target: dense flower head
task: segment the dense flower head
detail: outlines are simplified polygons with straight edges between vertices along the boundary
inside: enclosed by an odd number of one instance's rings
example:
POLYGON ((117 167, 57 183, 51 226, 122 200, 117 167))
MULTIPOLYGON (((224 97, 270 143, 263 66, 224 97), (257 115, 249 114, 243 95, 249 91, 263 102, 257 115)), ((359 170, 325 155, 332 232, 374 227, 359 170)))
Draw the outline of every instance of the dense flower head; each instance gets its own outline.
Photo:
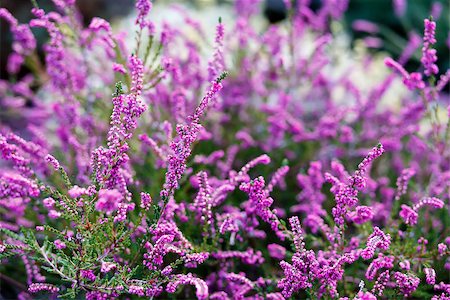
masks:
POLYGON ((418 217, 418 213, 409 206, 403 204, 401 207, 400 216, 405 222, 405 223, 409 225, 413 225, 417 224, 418 217))
POLYGON ((357 300, 375 300, 377 299, 375 295, 374 295, 370 292, 364 292, 360 291, 356 296, 354 299, 357 300))
POLYGON ((140 24, 139 25, 141 29, 147 26, 148 24, 146 20, 146 18, 152 8, 152 2, 149 0, 139 0, 137 1, 136 2, 136 8, 138 11, 138 15, 136 19, 136 24, 140 24))
POLYGON ((380 296, 382 296, 383 293, 390 278, 390 273, 388 269, 380 274, 374 284, 372 291, 373 294, 380 296))
POLYGON ((409 275, 399 272, 395 272, 394 274, 394 278, 396 282, 397 287, 399 288, 401 293, 406 297, 407 297, 416 290, 420 282, 419 278, 413 275, 409 275))
POLYGON ((384 256, 384 255, 380 253, 377 258, 373 260, 367 269, 366 273, 365 275, 367 279, 371 280, 375 279, 375 277, 378 271, 383 268, 390 269, 394 267, 394 256, 384 256))
POLYGON ((436 277, 436 273, 434 269, 432 268, 424 268, 424 272, 426 276, 426 282, 431 285, 434 285, 435 283, 436 277))
POLYGON ((384 250, 387 250, 389 247, 391 242, 391 238, 390 234, 385 234, 382 230, 377 227, 374 227, 374 229, 373 233, 369 236, 367 241, 366 248, 363 249, 361 253, 361 257, 366 260, 372 258, 377 248, 384 250))
POLYGON ((432 48, 431 49, 432 45, 436 43, 435 35, 436 23, 429 19, 424 19, 424 34, 423 41, 422 56, 421 61, 425 69, 425 74, 429 76, 438 73, 439 69, 435 63, 437 60, 436 50, 432 48))
POLYGON ((355 212, 353 213, 351 217, 353 222, 357 223, 355 224, 361 224, 370 221, 374 216, 373 210, 371 207, 363 206, 357 206, 355 212))
POLYGON ((100 211, 103 211, 107 213, 110 213, 116 210, 121 202, 123 198, 122 194, 117 190, 116 189, 110 190, 105 189, 101 189, 98 193, 98 199, 95 205, 95 208, 100 211))

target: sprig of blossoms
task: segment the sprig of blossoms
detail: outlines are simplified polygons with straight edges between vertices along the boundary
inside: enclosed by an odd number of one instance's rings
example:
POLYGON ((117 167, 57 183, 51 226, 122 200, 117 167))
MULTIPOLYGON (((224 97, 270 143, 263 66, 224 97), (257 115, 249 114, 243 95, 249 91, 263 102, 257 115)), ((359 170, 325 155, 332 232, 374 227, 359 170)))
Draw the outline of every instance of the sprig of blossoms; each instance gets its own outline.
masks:
POLYGON ((178 136, 170 145, 173 153, 168 156, 168 167, 165 178, 165 182, 163 186, 163 189, 160 193, 162 199, 168 199, 168 198, 178 186, 178 181, 180 180, 186 169, 186 161, 191 153, 191 146, 196 140, 201 128, 199 121, 210 101, 222 88, 221 82, 226 75, 226 74, 213 81, 210 88, 205 95, 196 109, 193 115, 189 116, 186 124, 178 124, 176 129, 178 136))
POLYGON ((385 234, 382 230, 377 227, 374 227, 374 231, 368 238, 368 240, 366 246, 361 252, 361 257, 366 260, 372 258, 377 248, 384 250, 386 250, 390 247, 391 239, 390 234, 385 234))
POLYGON ((436 49, 432 49, 432 45, 436 43, 435 35, 436 23, 429 19, 424 19, 424 32, 422 52, 422 56, 421 61, 425 69, 424 72, 426 75, 430 76, 439 72, 437 65, 435 64, 437 60, 436 49))
POLYGON ((406 224, 410 225, 414 225, 417 224, 418 218, 418 211, 421 207, 426 206, 427 206, 438 209, 442 208, 444 206, 444 202, 441 200, 437 198, 433 197, 426 197, 424 198, 423 198, 416 204, 412 207, 409 206, 404 204, 401 206, 401 210, 399 214, 406 224))

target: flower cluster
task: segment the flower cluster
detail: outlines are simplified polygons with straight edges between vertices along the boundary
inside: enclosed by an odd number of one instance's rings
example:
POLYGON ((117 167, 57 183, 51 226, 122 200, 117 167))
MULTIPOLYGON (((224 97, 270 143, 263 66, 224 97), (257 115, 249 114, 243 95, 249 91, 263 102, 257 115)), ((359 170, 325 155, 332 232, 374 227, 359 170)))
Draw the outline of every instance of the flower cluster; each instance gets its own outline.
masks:
MULTIPOLYGON (((0 296, 22 299, 47 298, 120 299, 169 298, 282 300, 287 299, 381 299, 409 298, 446 299, 450 298, 450 113, 449 97, 445 89, 449 82, 450 70, 439 75, 437 39, 441 25, 438 6, 433 5, 432 18, 424 20, 423 39, 413 30, 400 56, 394 59, 349 42, 340 25, 349 2, 345 0, 323 1, 317 7, 310 1, 283 1, 287 19, 275 24, 264 24, 258 12, 262 1, 235 0, 234 7, 221 6, 224 14, 215 25, 205 19, 193 19, 187 8, 136 0, 134 17, 112 24, 98 16, 84 24, 75 0, 53 0, 57 11, 45 11, 34 0, 33 19, 21 25, 9 11, 0 7, 0 16, 12 34, 12 53, 7 61, 8 79, 0 79, 0 271, 3 284, 0 296), (177 22, 152 17, 153 13, 170 10, 177 22), (34 28, 42 28, 48 33, 46 41, 36 42, 34 28), (410 61, 422 43, 420 67, 410 61)), ((383 35, 386 29, 364 19, 353 22, 354 31, 383 35)), ((403 16, 408 2, 394 0, 396 15, 403 16)), ((379 43, 380 39, 363 40, 368 48, 379 43)))

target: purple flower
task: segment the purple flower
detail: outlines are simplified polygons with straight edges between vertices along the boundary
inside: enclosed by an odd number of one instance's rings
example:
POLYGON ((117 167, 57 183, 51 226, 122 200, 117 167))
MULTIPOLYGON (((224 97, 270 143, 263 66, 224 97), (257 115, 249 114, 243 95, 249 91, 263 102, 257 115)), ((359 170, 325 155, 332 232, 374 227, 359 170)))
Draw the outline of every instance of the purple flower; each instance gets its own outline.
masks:
POLYGON ((204 97, 201 101, 199 106, 196 109, 194 114, 188 117, 188 124, 178 124, 176 129, 178 136, 170 145, 173 153, 168 156, 168 167, 163 188, 160 194, 163 199, 167 199, 172 194, 174 190, 178 188, 178 181, 180 180, 186 169, 186 161, 191 153, 191 146, 197 138, 200 131, 201 126, 198 119, 202 116, 210 101, 216 93, 220 91, 222 87, 221 81, 214 81, 204 97))
POLYGON ((394 256, 384 256, 384 255, 380 253, 377 258, 373 260, 367 269, 365 275, 368 280, 373 280, 380 269, 385 268, 390 269, 394 267, 394 256))
POLYGON ((424 272, 426 276, 426 280, 427 284, 434 285, 436 280, 436 273, 434 269, 432 268, 424 268, 424 272))
POLYGON ((283 246, 276 244, 269 244, 268 247, 269 255, 274 258, 277 259, 281 259, 285 258, 286 252, 286 248, 283 247, 283 246))
POLYGON ((211 81, 215 79, 220 73, 221 72, 225 70, 224 58, 223 51, 224 27, 220 19, 219 18, 219 22, 216 27, 215 48, 215 49, 212 60, 209 62, 208 67, 208 79, 211 81))
POLYGON ((400 272, 395 272, 394 275, 397 287, 399 288, 401 293, 406 297, 410 296, 417 288, 420 282, 419 278, 411 274, 409 275, 404 274, 400 272))
POLYGON ((129 67, 131 71, 131 86, 130 93, 126 95, 121 94, 121 84, 116 85, 117 93, 113 99, 113 111, 111 115, 111 126, 108 132, 108 148, 100 147, 94 150, 91 159, 91 165, 96 174, 97 181, 107 188, 118 188, 127 200, 130 200, 131 195, 127 189, 123 166, 129 159, 127 152, 129 147, 127 141, 133 136, 133 132, 137 126, 137 120, 148 107, 141 101, 140 96, 142 92, 143 84, 144 69, 143 62, 132 54, 129 58, 129 67))
POLYGON ((208 286, 202 279, 195 277, 190 273, 186 274, 180 274, 174 275, 174 280, 168 283, 166 288, 167 292, 172 293, 174 293, 179 285, 185 285, 187 284, 195 286, 196 290, 196 295, 199 300, 204 300, 208 298, 209 292, 208 286))
POLYGON ((167 245, 174 240, 174 235, 162 235, 155 243, 154 245, 148 242, 144 245, 148 252, 144 254, 144 260, 143 262, 145 266, 151 270, 155 270, 162 265, 164 256, 168 253, 167 245))
POLYGON ((65 247, 66 249, 66 244, 62 241, 58 239, 59 240, 55 240, 54 243, 55 247, 60 250, 64 249, 65 247))
POLYGON ((438 253, 440 256, 444 256, 446 252, 448 249, 447 245, 443 243, 439 243, 438 246, 438 253))
POLYGON ((247 183, 241 183, 240 189, 248 194, 249 198, 249 204, 247 207, 247 213, 254 213, 259 216, 262 220, 270 225, 273 231, 278 232, 280 223, 277 217, 270 208, 274 200, 269 196, 265 189, 265 183, 264 178, 261 176, 247 183))
POLYGON ((441 200, 437 198, 433 197, 426 197, 424 198, 423 198, 416 204, 411 208, 411 207, 407 205, 403 205, 401 206, 401 210, 399 214, 401 218, 405 221, 405 223, 409 225, 413 225, 417 224, 418 218, 418 212, 417 212, 421 207, 426 205, 431 207, 434 208, 441 208, 444 206, 444 202, 441 200))
POLYGON ((60 165, 57 159, 51 155, 49 153, 45 158, 47 162, 49 162, 53 167, 55 171, 58 171, 60 167, 60 165))
POLYGON ((128 73, 127 72, 125 68, 122 64, 114 63, 113 64, 113 71, 119 73, 124 74, 128 73))
POLYGON ((408 168, 403 170, 400 177, 398 177, 396 184, 397 185, 397 189, 395 199, 396 201, 400 200, 400 197, 406 193, 407 189, 408 182, 416 173, 414 169, 408 168))
MULTIPOLYGON (((103 19, 98 17, 94 17, 91 21, 89 26, 89 30, 93 33, 93 37, 87 47, 92 47, 92 44, 94 44, 94 40, 97 41, 103 42, 105 46, 105 51, 110 58, 114 58, 115 54, 114 49, 116 44, 113 37, 112 30, 110 25, 107 21, 103 19)), ((113 62, 113 71, 118 72, 125 74, 126 73, 122 65, 113 62), (116 66, 120 66, 118 71, 116 70, 116 66)))
POLYGON ((103 273, 107 273, 111 271, 112 270, 117 268, 117 265, 115 263, 107 262, 102 262, 101 267, 101 272, 103 273))
POLYGON ((240 258, 245 264, 254 265, 258 265, 263 263, 264 261, 261 251, 256 251, 256 253, 253 249, 249 248, 249 249, 243 252, 239 251, 220 251, 214 252, 211 254, 214 258, 222 260, 226 260, 232 258, 240 258))
POLYGON ((424 73, 429 76, 436 74, 440 71, 435 63, 437 60, 436 50, 432 48, 431 49, 432 45, 436 43, 435 35, 436 23, 433 21, 425 18, 424 23, 424 32, 422 52, 422 56, 421 61, 425 69, 424 73))
POLYGON ((358 19, 360 20, 357 20, 353 21, 352 26, 353 29, 357 31, 360 31, 370 33, 376 33, 379 31, 379 27, 376 24, 369 21, 358 19))
POLYGON ((356 211, 352 214, 350 214, 352 221, 357 224, 362 224, 371 220, 374 216, 373 210, 372 207, 364 206, 358 206, 357 208, 356 206, 356 211))
POLYGON ((152 2, 149 0, 137 0, 135 5, 137 10, 138 10, 138 15, 136 19, 136 25, 137 23, 140 27, 142 29, 148 25, 146 18, 152 8, 152 2))
POLYGON ((197 268, 198 265, 201 264, 208 259, 210 254, 207 252, 202 252, 200 253, 196 253, 188 254, 184 257, 185 265, 186 267, 191 268, 197 268))
POLYGON ((414 72, 409 74, 401 65, 392 59, 390 58, 386 58, 385 61, 386 66, 399 72, 403 77, 403 82, 407 88, 411 90, 418 89, 423 89, 425 88, 425 84, 422 79, 422 75, 420 73, 414 72))
POLYGON ((375 283, 374 284, 372 291, 372 293, 378 296, 382 296, 383 293, 390 278, 390 272, 387 270, 386 270, 379 275, 375 283))
POLYGON ((19 72, 20 68, 24 61, 24 56, 27 56, 33 52, 36 47, 36 41, 31 31, 29 26, 24 24, 18 24, 18 22, 11 14, 8 10, 4 8, 0 8, 0 18, 4 20, 9 23, 10 29, 12 33, 14 41, 12 45, 13 53, 9 56, 8 61, 8 72, 15 74, 19 72))
POLYGON ((393 5, 395 14, 399 17, 403 17, 406 11, 407 5, 407 1, 405 0, 393 0, 393 5))
POLYGON ((377 300, 377 297, 370 292, 367 291, 367 292, 360 291, 355 297, 354 300, 377 300))
POLYGON ((409 225, 413 225, 417 224, 418 217, 418 213, 409 206, 404 204, 402 205, 401 206, 401 210, 399 214, 401 218, 405 221, 405 223, 409 225))
POLYGON ((383 250, 387 250, 389 247, 391 242, 391 238, 389 234, 386 234, 377 227, 374 227, 374 231, 368 238, 368 240, 366 246, 361 252, 361 257, 366 260, 371 258, 374 256, 375 252, 376 249, 379 248, 383 250))
POLYGON ((55 293, 59 292, 60 289, 54 285, 46 283, 33 283, 29 285, 28 290, 31 293, 37 293, 41 291, 47 291, 51 293, 55 293))
POLYGON ((107 213, 109 214, 114 211, 118 209, 119 205, 122 201, 123 200, 123 196, 119 191, 115 189, 109 190, 105 189, 101 189, 98 193, 98 199, 95 205, 95 207, 98 211, 102 211, 107 213))
POLYGON ((96 280, 96 276, 92 270, 81 270, 80 275, 81 273, 81 277, 85 278, 91 281, 95 281, 96 280))
POLYGON ((146 210, 149 210, 151 206, 152 200, 151 196, 147 193, 143 192, 141 192, 141 202, 140 207, 146 210))

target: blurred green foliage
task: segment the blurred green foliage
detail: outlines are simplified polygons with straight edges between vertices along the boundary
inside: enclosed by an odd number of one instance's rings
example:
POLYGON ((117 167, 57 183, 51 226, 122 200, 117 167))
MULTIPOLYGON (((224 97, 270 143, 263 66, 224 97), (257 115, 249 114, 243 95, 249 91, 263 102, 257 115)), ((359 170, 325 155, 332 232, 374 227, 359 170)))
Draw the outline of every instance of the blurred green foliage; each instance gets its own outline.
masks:
MULTIPOLYGON (((370 21, 380 26, 380 32, 375 36, 383 40, 382 50, 388 51, 396 58, 398 58, 408 41, 408 37, 409 33, 414 31, 422 37, 423 32, 418 30, 423 30, 423 20, 431 15, 433 9, 433 5, 441 5, 442 10, 439 17, 434 19, 437 23, 436 34, 437 43, 435 45, 439 59, 438 63, 440 69, 440 73, 444 73, 449 67, 449 49, 448 42, 450 31, 450 12, 449 10, 450 2, 445 0, 404 0, 406 4, 406 9, 403 16, 398 17, 395 13, 393 0, 350 0, 348 9, 345 15, 345 20, 346 28, 351 32, 354 39, 368 37, 367 33, 354 32, 351 28, 353 21, 360 19, 370 21)), ((410 71, 417 69, 420 65, 421 51, 420 46, 406 67, 410 71)))

